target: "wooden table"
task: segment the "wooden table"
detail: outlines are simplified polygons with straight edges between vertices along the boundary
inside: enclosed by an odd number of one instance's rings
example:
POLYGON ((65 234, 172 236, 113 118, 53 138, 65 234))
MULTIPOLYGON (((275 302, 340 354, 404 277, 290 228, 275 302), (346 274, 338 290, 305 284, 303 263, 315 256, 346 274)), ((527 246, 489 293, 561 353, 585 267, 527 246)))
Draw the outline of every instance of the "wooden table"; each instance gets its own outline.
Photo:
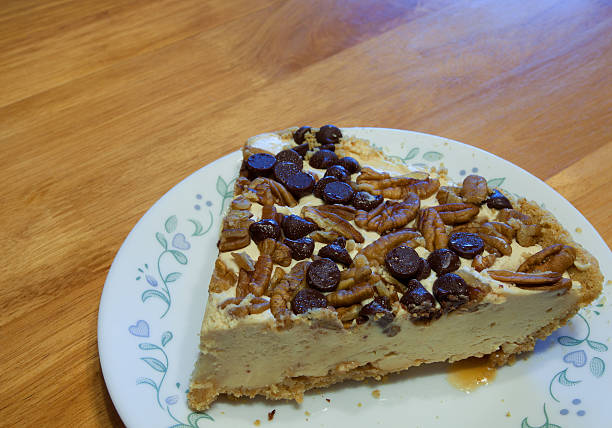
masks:
POLYGON ((379 1, 176 0, 5 0, 0 9, 0 146, 2 277, 0 293, 0 426, 122 426, 104 385, 97 352, 96 327, 99 298, 109 266, 126 235, 148 208, 177 182, 202 166, 238 148, 249 135, 295 125, 379 126, 415 130, 460 140, 499 155, 535 174, 558 190, 592 222, 609 245, 612 241, 612 196, 612 4, 602 1, 572 0, 507 1, 483 0, 379 1))

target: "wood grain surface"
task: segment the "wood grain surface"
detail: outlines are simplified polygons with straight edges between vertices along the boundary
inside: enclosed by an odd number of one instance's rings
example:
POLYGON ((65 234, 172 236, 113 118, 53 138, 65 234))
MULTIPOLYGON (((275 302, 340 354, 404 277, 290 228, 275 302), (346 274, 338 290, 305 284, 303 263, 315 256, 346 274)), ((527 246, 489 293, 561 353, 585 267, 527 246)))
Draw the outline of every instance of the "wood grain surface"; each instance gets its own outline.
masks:
POLYGON ((519 165, 552 185, 589 219, 610 246, 612 242, 612 3, 602 0, 483 0, 365 1, 233 0, 98 0, 5 0, 0 11, 0 178, 2 182, 0 324, 0 426, 122 426, 104 385, 97 352, 96 331, 98 303, 108 269, 122 241, 145 211, 176 183, 202 166, 238 148, 249 135, 295 125, 379 126, 414 130, 444 136, 485 149, 519 165))

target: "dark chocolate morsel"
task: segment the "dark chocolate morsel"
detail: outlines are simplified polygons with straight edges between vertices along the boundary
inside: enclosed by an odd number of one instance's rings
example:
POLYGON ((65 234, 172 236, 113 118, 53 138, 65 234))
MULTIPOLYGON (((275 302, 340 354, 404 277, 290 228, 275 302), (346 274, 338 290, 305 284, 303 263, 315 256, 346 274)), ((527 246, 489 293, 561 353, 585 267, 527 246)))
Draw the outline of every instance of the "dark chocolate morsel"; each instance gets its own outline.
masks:
POLYGON ((337 237, 339 238, 334 239, 331 243, 331 244, 339 246, 343 248, 347 247, 346 246, 346 238, 342 236, 337 237))
POLYGON ((340 263, 348 267, 352 264, 352 259, 348 252, 345 248, 335 241, 323 247, 319 250, 318 255, 321 257, 328 258, 338 263, 340 263))
POLYGON ((456 270, 460 267, 461 263, 459 257, 454 252, 450 250, 445 248, 441 248, 434 251, 427 256, 427 261, 429 265, 436 273, 439 276, 446 273, 452 272, 456 270))
POLYGON ((328 150, 334 152, 335 152, 336 148, 336 146, 332 144, 325 144, 325 145, 318 146, 320 150, 328 150))
POLYGON ((296 130, 293 134, 293 138, 296 144, 300 144, 304 143, 305 139, 305 134, 309 132, 311 128, 307 126, 303 126, 296 130))
POLYGON ((349 184, 339 181, 333 181, 333 182, 326 184, 323 189, 323 198, 326 203, 331 204, 348 204, 351 200, 353 196, 354 192, 352 188, 349 184))
POLYGON ((286 186, 288 179, 292 176, 301 172, 301 168, 300 168, 295 164, 291 162, 277 162, 273 169, 274 177, 277 181, 286 186))
POLYGON ((292 258, 296 260, 302 260, 311 257, 313 253, 315 245, 314 240, 308 237, 304 237, 296 240, 284 239, 284 244, 290 248, 291 252, 292 258))
POLYGON ((276 240, 280 237, 281 228, 275 220, 271 219, 264 219, 257 222, 251 224, 249 228, 249 232, 252 239, 257 243, 269 238, 276 240))
POLYGON ((357 318, 357 323, 361 324, 371 319, 377 322, 383 328, 393 321, 395 316, 392 311, 390 302, 387 296, 377 296, 369 303, 363 307, 361 309, 357 318))
POLYGON ((308 286, 322 292, 334 291, 337 287, 340 281, 340 271, 335 262, 327 258, 321 258, 312 262, 307 269, 306 278, 308 286))
POLYGON ((420 258, 418 254, 413 248, 406 246, 398 246, 387 253, 385 257, 385 264, 390 274, 399 280, 405 280, 415 277, 416 275, 422 267, 423 259, 420 258))
POLYGON ((339 159, 338 163, 347 169, 347 171, 351 174, 358 173, 361 169, 361 167, 359 163, 355 158, 351 157, 344 157, 340 159, 339 159))
POLYGON ((257 153, 250 156, 249 157, 246 162, 246 167, 249 173, 251 179, 262 176, 268 176, 271 172, 276 163, 276 158, 270 154, 266 153, 257 153))
POLYGON ((427 260, 423 259, 423 261, 421 269, 417 273, 415 278, 420 281, 429 277, 431 273, 431 268, 427 260))
POLYGON ((309 165, 314 168, 319 169, 326 169, 331 166, 337 163, 338 157, 333 151, 327 150, 318 150, 310 157, 309 161, 309 165))
POLYGON ((494 189, 492 193, 486 201, 487 207, 500 210, 505 208, 512 209, 512 205, 508 198, 502 194, 498 189, 494 189))
POLYGON ((436 279, 433 286, 433 294, 444 310, 449 311, 459 307, 468 302, 470 293, 469 287, 463 279, 459 275, 452 273, 446 273, 436 279))
POLYGON ((296 164, 300 170, 303 168, 303 159, 301 155, 296 151, 292 149, 287 149, 277 153, 276 157, 277 161, 282 162, 290 162, 296 164))
POLYGON ((298 199, 304 196, 311 194, 314 188, 315 182, 314 178, 310 174, 303 172, 299 172, 295 174, 290 176, 289 176, 285 184, 288 190, 298 199))
POLYGON ((323 199, 323 190, 326 185, 331 182, 338 181, 339 181, 336 177, 332 176, 328 176, 322 178, 316 183, 314 188, 313 193, 317 198, 323 199))
POLYGON ((281 224, 285 237, 294 240, 301 238, 318 229, 317 225, 296 215, 292 214, 284 217, 281 224))
POLYGON ((466 232, 455 232, 450 237, 448 244, 449 248, 461 257, 469 259, 473 259, 476 255, 481 254, 484 250, 484 241, 477 234, 466 232))
POLYGON ((292 148, 292 150, 296 151, 302 158, 304 158, 309 148, 309 147, 308 143, 302 143, 297 146, 292 148))
POLYGON ((437 314, 436 303, 434 298, 423 286, 420 282, 415 279, 411 279, 406 285, 405 291, 400 301, 412 318, 419 320, 431 319, 437 314))
POLYGON ((322 145, 327 144, 337 144, 342 136, 340 129, 333 125, 323 125, 316 134, 316 138, 318 143, 322 145))
POLYGON ((297 292, 297 293, 291 301, 291 308, 294 314, 299 315, 307 312, 312 309, 327 308, 327 301, 325 295, 316 290, 308 288, 304 288, 297 292))
POLYGON ((332 176, 336 177, 339 181, 348 182, 350 181, 350 175, 348 171, 343 166, 339 165, 331 165, 327 170, 324 176, 332 176))
POLYGON ((367 192, 363 191, 359 191, 354 194, 351 203, 355 208, 359 210, 370 211, 378 206, 382 203, 384 199, 382 195, 373 195, 367 192))

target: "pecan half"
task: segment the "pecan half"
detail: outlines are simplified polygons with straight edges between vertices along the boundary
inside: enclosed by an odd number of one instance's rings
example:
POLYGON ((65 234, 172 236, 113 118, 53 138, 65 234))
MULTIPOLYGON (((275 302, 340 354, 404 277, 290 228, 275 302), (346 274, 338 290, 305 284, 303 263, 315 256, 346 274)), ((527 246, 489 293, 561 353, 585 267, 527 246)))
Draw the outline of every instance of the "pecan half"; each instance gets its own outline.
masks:
POLYGON ((329 212, 318 210, 318 207, 306 206, 301 209, 301 216, 313 222, 326 231, 332 231, 336 232, 347 239, 352 239, 356 242, 360 243, 364 243, 364 238, 359 231, 352 226, 348 221, 337 215, 331 212, 329 212))
POLYGON ((254 222, 251 218, 253 214, 247 209, 240 209, 239 207, 250 206, 250 202, 240 195, 233 201, 227 214, 223 220, 223 224, 218 245, 219 251, 223 252, 232 251, 248 246, 250 242, 249 226, 254 222))
POLYGON ((249 294, 250 290, 249 289, 249 285, 251 281, 252 277, 252 272, 247 271, 241 268, 239 271, 238 281, 236 287, 236 297, 240 298, 245 296, 249 294))
POLYGON ((372 272, 367 259, 363 254, 357 254, 353 261, 353 265, 351 268, 341 271, 341 277, 340 282, 337 288, 339 290, 349 288, 356 284, 360 284, 369 280, 371 276, 372 272))
MULTIPOLYGON (((370 263, 384 264, 384 259, 387 253, 392 249, 402 244, 407 245, 414 248, 420 245, 417 241, 418 238, 422 238, 420 233, 409 229, 401 229, 401 230, 382 236, 360 250, 358 254, 363 254, 370 263)), ((355 257, 354 261, 356 264, 357 257, 355 257)))
POLYGON ((505 223, 513 228, 516 234, 516 241, 522 246, 526 247, 534 245, 537 243, 541 234, 541 226, 534 221, 530 216, 513 209, 506 209, 499 210, 497 217, 497 221, 505 223))
POLYGON ((466 203, 451 203, 430 207, 439 213, 441 220, 446 224, 453 225, 468 222, 478 215, 479 211, 479 207, 475 205, 466 203))
POLYGON ((550 285, 530 286, 526 286, 518 284, 516 285, 521 289, 537 291, 552 291, 563 290, 564 292, 568 290, 572 287, 572 282, 570 279, 562 277, 560 280, 550 285))
POLYGON ((283 322, 293 314, 288 307, 289 302, 298 291, 305 286, 306 278, 306 272, 311 262, 305 261, 297 262, 274 289, 270 301, 270 310, 277 321, 283 322))
POLYGON ((249 254, 243 251, 239 253, 235 252, 232 252, 231 255, 239 268, 251 272, 253 271, 255 266, 255 262, 249 255, 249 254))
POLYGON ((375 195, 381 195, 386 198, 393 199, 403 199, 411 192, 416 193, 421 199, 425 199, 436 193, 440 185, 439 180, 429 177, 424 179, 420 179, 407 176, 392 176, 386 172, 380 172, 368 167, 363 167, 360 174, 356 180, 359 190, 363 190, 375 195))
POLYGON ((453 186, 441 186, 438 191, 436 198, 439 204, 458 203, 462 203, 463 201, 461 194, 461 188, 453 186))
POLYGON ((321 211, 330 212, 348 221, 354 220, 357 212, 355 208, 348 206, 342 205, 336 204, 338 205, 322 205, 315 207, 321 211))
POLYGON ((297 202, 290 192, 280 183, 272 179, 264 177, 258 177, 251 182, 247 179, 242 177, 236 180, 236 193, 242 195, 251 201, 260 203, 262 205, 270 205, 277 204, 277 205, 293 207, 297 205, 297 202))
POLYGON ((359 314, 359 312, 363 306, 359 303, 346 307, 340 307, 336 309, 337 314, 339 319, 344 322, 351 321, 355 319, 359 314))
POLYGON ((223 291, 227 290, 236 284, 237 279, 235 274, 232 270, 228 269, 224 262, 219 258, 215 261, 215 265, 209 286, 209 292, 215 293, 219 293, 223 291))
POLYGON ((277 212, 275 205, 265 205, 262 207, 262 211, 261 218, 264 219, 272 219, 274 220, 280 225, 284 216, 282 213, 277 212))
POLYGON ((355 222, 358 226, 370 231, 375 231, 381 235, 391 230, 398 229, 406 225, 416 217, 420 206, 420 201, 418 196, 414 193, 409 193, 403 201, 397 202, 387 200, 374 209, 368 212, 361 210, 357 211, 355 222))
POLYGON ((218 305, 219 309, 224 309, 231 305, 236 305, 227 309, 228 314, 234 317, 239 318, 249 315, 263 312, 270 307, 270 302, 266 299, 262 297, 253 297, 245 304, 243 305, 244 297, 237 297, 233 298, 228 298, 218 305))
POLYGON ((476 204, 480 204, 486 200, 489 194, 489 190, 488 188, 486 179, 478 175, 469 175, 464 179, 463 184, 461 191, 461 195, 464 202, 469 203, 476 204))
POLYGON ((549 271, 563 273, 573 264, 576 257, 576 252, 574 248, 570 246, 559 244, 554 244, 532 255, 521 264, 518 269, 519 272, 536 272, 549 271))
POLYGON ((340 236, 337 232, 331 231, 327 231, 317 230, 308 235, 315 241, 323 243, 328 244, 332 242, 340 236))
POLYGON ((350 306, 357 303, 374 296, 374 289, 371 284, 365 283, 367 284, 356 285, 348 289, 334 291, 326 295, 327 301, 331 305, 336 307, 345 306, 350 306))
POLYGON ((425 246, 427 250, 432 251, 438 249, 447 247, 448 241, 449 238, 443 221, 437 210, 433 208, 434 207, 421 210, 418 223, 418 227, 425 240, 425 246))
POLYGON ((560 280, 562 276, 561 273, 555 272, 542 272, 534 273, 516 272, 505 270, 488 270, 487 272, 491 278, 503 282, 512 283, 523 286, 536 286, 553 284, 560 280))
POLYGON ((493 253, 486 256, 476 255, 472 261, 471 265, 475 270, 479 272, 490 267, 495 263, 496 257, 493 253))
POLYGON ((277 242, 269 238, 262 241, 259 247, 261 254, 260 254, 256 263, 252 278, 249 284, 249 291, 256 296, 261 296, 266 293, 271 278, 273 267, 273 263, 271 254, 274 252, 277 242))
POLYGON ((258 244, 261 253, 263 252, 262 248, 264 245, 267 246, 266 252, 271 256, 273 263, 286 267, 290 265, 292 259, 291 255, 291 251, 289 247, 283 243, 276 241, 272 239, 268 238, 258 244))

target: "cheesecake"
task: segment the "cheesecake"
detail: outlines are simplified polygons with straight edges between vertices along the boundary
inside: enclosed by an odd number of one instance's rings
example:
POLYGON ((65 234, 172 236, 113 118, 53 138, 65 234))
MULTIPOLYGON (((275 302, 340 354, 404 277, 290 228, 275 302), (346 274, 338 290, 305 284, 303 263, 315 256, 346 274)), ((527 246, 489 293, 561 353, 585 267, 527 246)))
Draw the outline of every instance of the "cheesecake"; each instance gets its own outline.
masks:
POLYGON ((574 241, 553 215, 529 199, 517 199, 501 189, 491 188, 482 176, 469 175, 460 183, 451 182, 444 169, 418 169, 386 157, 377 147, 381 142, 346 137, 333 124, 318 128, 302 127, 258 135, 246 141, 232 201, 223 220, 217 245, 219 251, 208 286, 209 293, 201 329, 199 352, 187 397, 192 410, 205 410, 221 395, 301 400, 305 391, 347 380, 374 379, 426 363, 457 361, 471 357, 486 357, 491 367, 512 363, 517 354, 533 350, 536 340, 545 338, 598 296, 604 282, 596 259, 574 241))

